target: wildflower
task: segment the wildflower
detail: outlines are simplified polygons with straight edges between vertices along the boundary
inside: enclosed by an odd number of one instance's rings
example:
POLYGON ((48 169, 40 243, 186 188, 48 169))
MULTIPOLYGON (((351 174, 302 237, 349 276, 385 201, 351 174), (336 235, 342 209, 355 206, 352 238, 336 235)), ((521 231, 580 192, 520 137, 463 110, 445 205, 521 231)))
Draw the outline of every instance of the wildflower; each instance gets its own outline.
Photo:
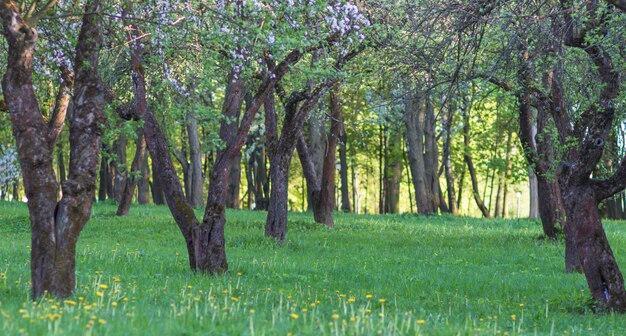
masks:
POLYGON ((306 308, 302 308, 301 312, 302 311, 304 313, 305 313, 309 310, 306 308))
POLYGON ((355 302, 355 298, 353 297, 349 297, 347 301, 350 303, 354 303, 355 302))
POLYGON ((103 296, 103 292, 99 291, 97 291, 96 294, 98 297, 102 297, 103 296))
POLYGON ((117 307, 118 305, 118 303, 117 302, 113 302, 111 303, 112 307, 117 307))
POLYGON ((415 322, 419 325, 423 325, 425 324, 425 320, 421 319, 420 319, 415 322))
POLYGON ((524 308, 525 306, 525 304, 524 303, 520 303, 519 306, 519 307, 524 308))
POLYGON ((294 320, 299 318, 299 315, 295 313, 293 313, 290 315, 291 319, 295 319, 294 320))
POLYGON ((226 289, 224 289, 223 292, 223 294, 227 294, 230 292, 226 289))
POLYGON ((198 297, 194 297, 193 301, 194 299, 194 302, 199 302, 200 300, 200 298, 198 297))
POLYGON ((25 313, 27 311, 24 309, 19 309, 18 313, 19 312, 21 314, 25 313))
POLYGON ((373 299, 371 298, 373 297, 372 294, 366 294, 366 296, 365 296, 367 300, 373 299))
POLYGON ((516 315, 514 314, 511 315, 511 320, 514 321, 516 321, 516 315))
POLYGON ((235 297, 231 297, 231 301, 236 302, 240 301, 239 300, 239 298, 235 297))
POLYGON ((254 315, 255 314, 255 310, 254 309, 250 309, 249 311, 249 315, 254 315))
POLYGON ((238 272, 237 275, 239 277, 241 277, 243 274, 240 272, 238 272))
POLYGON ((106 324, 107 321, 103 319, 99 319, 98 322, 98 323, 102 325, 106 324))
POLYGON ((386 303, 386 299, 382 298, 378 301, 382 304, 386 303))
POLYGON ((333 320, 335 320, 339 319, 339 314, 336 313, 331 316, 333 320))
POLYGON ((63 302, 67 305, 76 305, 77 303, 76 301, 70 300, 66 300, 63 302))
POLYGON ((99 287, 104 290, 105 289, 106 289, 109 287, 105 284, 100 284, 100 286, 99 287))

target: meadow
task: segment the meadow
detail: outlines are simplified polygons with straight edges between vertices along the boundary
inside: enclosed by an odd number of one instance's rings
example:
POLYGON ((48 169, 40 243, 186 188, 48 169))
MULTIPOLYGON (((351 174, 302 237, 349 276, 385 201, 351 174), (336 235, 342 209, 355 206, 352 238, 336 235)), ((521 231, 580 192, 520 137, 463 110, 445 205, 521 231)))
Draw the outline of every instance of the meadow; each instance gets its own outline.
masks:
MULTIPOLYGON (((30 238, 28 214, 25 204, 0 203, 0 330, 8 335, 398 335, 624 335, 626 319, 621 315, 595 313, 583 275, 564 273, 564 242, 549 242, 540 238, 540 223, 527 220, 493 220, 447 217, 418 217, 414 215, 364 215, 336 214, 336 228, 330 229, 315 224, 310 214, 290 213, 287 243, 279 245, 263 236, 265 213, 241 210, 228 210, 226 234, 230 270, 222 277, 190 273, 182 237, 165 207, 134 206, 127 218, 116 217, 114 204, 98 204, 79 241, 77 253, 77 287, 75 296, 64 301, 48 297, 33 302, 29 297, 29 260, 30 238)), ((608 222, 606 229, 618 262, 626 270, 626 228, 623 222, 608 222)))

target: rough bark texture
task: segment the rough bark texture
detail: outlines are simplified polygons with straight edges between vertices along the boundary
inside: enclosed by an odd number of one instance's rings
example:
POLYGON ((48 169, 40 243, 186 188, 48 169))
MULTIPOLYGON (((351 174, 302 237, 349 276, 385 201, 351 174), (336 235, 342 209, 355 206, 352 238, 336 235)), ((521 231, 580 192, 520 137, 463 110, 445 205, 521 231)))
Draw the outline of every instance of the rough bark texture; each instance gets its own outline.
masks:
POLYGON ((241 208, 240 192, 241 176, 241 161, 242 157, 241 153, 238 153, 233 161, 230 171, 229 175, 228 184, 228 188, 226 202, 226 206, 229 208, 234 208, 236 209, 241 208))
POLYGON ((349 192, 348 175, 347 148, 347 137, 346 132, 344 126, 342 128, 339 145, 340 165, 340 176, 341 184, 340 188, 341 196, 341 210, 348 213, 351 212, 350 196, 349 192))
POLYGON ((433 207, 432 199, 427 188, 428 184, 423 152, 424 145, 423 137, 424 139, 425 105, 425 98, 416 92, 411 92, 406 95, 405 102, 405 111, 404 120, 407 130, 407 151, 412 178, 415 191, 416 202, 418 213, 426 215, 437 213, 437 209, 433 207))
POLYGON ((385 159, 384 194, 384 206, 383 213, 399 213, 400 185, 402 174, 402 163, 403 159, 402 154, 402 137, 398 130, 391 130, 388 141, 387 148, 385 155, 385 159))
MULTIPOLYGON (((98 16, 93 14, 85 14, 77 45, 74 64, 78 64, 74 86, 73 113, 70 122, 70 161, 68 178, 62 186, 63 198, 57 203, 59 185, 56 181, 52 158, 52 149, 59 131, 56 123, 46 124, 39 110, 32 84, 32 70, 33 53, 37 40, 37 32, 34 26, 41 11, 32 16, 21 17, 17 5, 12 1, 3 1, 0 5, 0 13, 4 28, 4 35, 8 43, 8 66, 2 82, 3 91, 11 117, 28 203, 32 231, 31 270, 32 296, 36 298, 47 292, 61 298, 71 296, 75 287, 75 249, 79 234, 90 216, 92 203, 94 198, 102 131, 100 127, 103 117, 104 91, 97 74, 98 54, 101 43, 98 16)), ((86 13, 98 13, 100 1, 89 1, 85 9, 86 13)))
POLYGON ((189 142, 189 190, 188 199, 192 207, 197 208, 202 207, 204 203, 203 183, 204 185, 202 170, 202 153, 200 145, 197 117, 193 113, 189 113, 186 115, 186 119, 187 134, 189 142))
POLYGON ((148 163, 148 157, 149 155, 145 149, 142 157, 140 165, 141 178, 138 182, 137 189, 138 189, 137 196, 138 203, 142 205, 150 204, 150 192, 149 181, 150 171, 148 163))
MULTIPOLYGON (((303 127, 309 113, 316 105, 318 100, 334 82, 330 81, 322 83, 310 93, 294 92, 284 101, 285 115, 279 138, 277 128, 277 117, 273 107, 273 98, 268 97, 265 105, 266 119, 266 134, 268 146, 268 155, 270 163, 270 173, 271 187, 268 213, 265 229, 266 236, 272 237, 279 241, 284 241, 287 227, 288 169, 295 149, 301 137, 303 127)), ((328 224, 328 217, 321 217, 316 215, 321 207, 318 206, 322 188, 316 181, 312 182, 307 179, 307 186, 314 189, 308 189, 315 219, 318 223, 328 224)), ((299 155, 310 155, 308 153, 304 154, 299 151, 299 155)), ((332 208, 330 219, 332 224, 332 208)), ((318 176, 314 174, 315 180, 318 176)))
POLYGON ((162 183, 158 173, 156 160, 152 159, 151 162, 152 181, 150 185, 152 199, 155 205, 165 205, 165 198, 163 188, 163 183, 162 183))
POLYGON ((340 87, 337 84, 329 93, 330 123, 330 128, 326 138, 326 149, 322 169, 320 192, 317 199, 313 203, 313 211, 315 221, 330 227, 334 226, 333 213, 335 202, 335 188, 336 160, 337 146, 341 131, 342 125, 342 108, 339 96, 340 87))
MULTIPOLYGON (((546 77, 546 84, 550 88, 551 100, 549 101, 550 111, 562 140, 574 138, 578 141, 578 146, 571 148, 567 153, 567 161, 561 163, 557 173, 562 197, 567 217, 566 229, 571 238, 582 263, 582 267, 591 293, 601 309, 611 311, 626 312, 626 295, 623 278, 613 254, 602 226, 598 206, 601 201, 624 189, 626 185, 626 158, 622 159, 619 169, 610 177, 604 180, 592 180, 590 177, 601 158, 615 115, 615 101, 620 94, 621 84, 620 75, 613 64, 610 54, 598 45, 588 43, 585 32, 594 29, 606 34, 604 29, 605 17, 596 12, 598 4, 592 3, 585 8, 590 19, 584 22, 582 28, 569 12, 564 15, 565 21, 562 27, 556 27, 555 32, 565 32, 565 44, 571 47, 578 48, 586 53, 597 69, 597 75, 602 84, 597 101, 582 112, 581 118, 574 123, 568 117, 563 81, 564 71, 562 63, 556 62, 546 77)), ((567 1, 562 1, 565 10, 571 9, 571 3, 567 1)))
POLYGON ((125 179, 125 184, 120 199, 116 213, 117 216, 123 216, 127 215, 130 209, 135 191, 140 178, 141 163, 143 159, 146 146, 145 143, 142 129, 137 131, 138 135, 136 142, 136 151, 131 166, 130 172, 125 179))
POLYGON ((451 156, 452 127, 453 119, 457 106, 455 101, 450 106, 444 120, 445 135, 442 158, 446 183, 446 187, 449 209, 453 215, 458 215, 458 204, 455 195, 455 179, 452 171, 451 156))

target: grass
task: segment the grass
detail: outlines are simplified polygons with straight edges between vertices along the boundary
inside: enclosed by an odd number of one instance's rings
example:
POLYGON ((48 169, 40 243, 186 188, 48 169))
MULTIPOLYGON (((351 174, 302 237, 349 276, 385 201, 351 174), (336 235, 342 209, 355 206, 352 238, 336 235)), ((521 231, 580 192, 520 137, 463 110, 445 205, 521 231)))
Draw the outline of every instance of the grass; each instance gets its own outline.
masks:
MULTIPOLYGON (((621 335, 626 328, 626 320, 621 315, 593 313, 585 280, 582 275, 564 273, 563 242, 553 243, 540 240, 540 228, 537 222, 522 220, 491 220, 445 217, 420 218, 409 214, 389 216, 336 214, 336 228, 329 229, 316 225, 309 214, 290 214, 288 241, 281 246, 263 237, 264 212, 228 211, 227 250, 231 270, 221 277, 192 274, 189 270, 184 242, 165 207, 133 207, 129 217, 117 218, 114 205, 102 204, 96 206, 91 220, 82 233, 77 250, 77 287, 75 296, 68 300, 42 299, 33 303, 29 298, 29 225, 27 209, 24 204, 0 203, 0 327, 6 335, 303 335, 371 334, 476 335, 621 335)), ((616 257, 623 266, 626 246, 626 230, 619 221, 605 225, 616 257)))

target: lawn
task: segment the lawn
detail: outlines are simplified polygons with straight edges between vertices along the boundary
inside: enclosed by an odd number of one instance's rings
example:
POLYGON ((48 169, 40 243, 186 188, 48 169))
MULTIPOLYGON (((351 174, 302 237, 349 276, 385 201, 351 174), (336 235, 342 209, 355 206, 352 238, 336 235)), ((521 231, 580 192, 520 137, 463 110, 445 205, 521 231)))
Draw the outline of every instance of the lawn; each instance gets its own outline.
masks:
MULTIPOLYGON (((379 334, 390 335, 526 335, 622 335, 626 327, 626 318, 620 315, 594 313, 583 275, 564 273, 564 243, 540 240, 540 223, 526 220, 492 220, 446 217, 423 218, 408 214, 391 216, 336 214, 336 228, 328 229, 315 224, 310 214, 290 213, 288 240, 281 246, 263 236, 265 213, 240 210, 227 212, 227 253, 231 270, 221 277, 190 273, 183 239, 165 207, 133 207, 128 218, 115 217, 115 205, 96 204, 93 215, 80 237, 77 253, 77 288, 75 296, 67 300, 47 298, 32 302, 29 297, 29 225, 27 209, 24 204, 0 203, 0 328, 7 335, 293 335, 379 334)), ((626 269, 626 228, 622 222, 612 222, 605 225, 618 262, 626 269)))

